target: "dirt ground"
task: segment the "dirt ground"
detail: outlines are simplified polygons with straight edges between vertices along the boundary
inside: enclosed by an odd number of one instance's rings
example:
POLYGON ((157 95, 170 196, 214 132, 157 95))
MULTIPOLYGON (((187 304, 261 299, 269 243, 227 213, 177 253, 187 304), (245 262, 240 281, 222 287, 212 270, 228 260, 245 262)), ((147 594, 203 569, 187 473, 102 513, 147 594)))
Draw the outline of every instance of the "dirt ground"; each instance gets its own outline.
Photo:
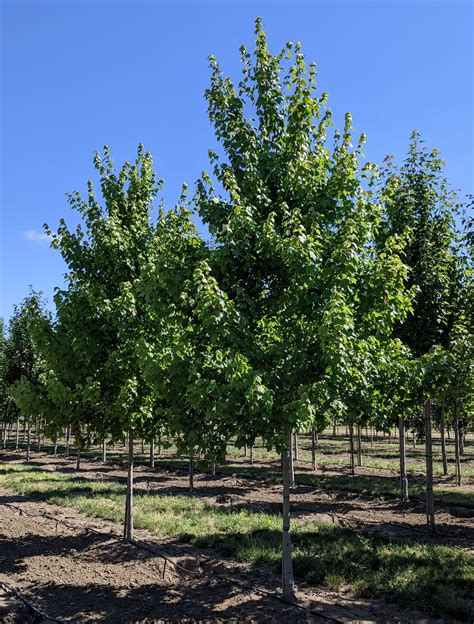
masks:
MULTIPOLYGON (((191 572, 180 571, 158 556, 105 534, 108 530, 119 537, 122 527, 113 523, 84 516, 75 510, 33 501, 6 490, 0 490, 0 580, 14 587, 45 612, 62 620, 74 622, 139 623, 166 622, 320 622, 337 620, 343 622, 439 622, 414 611, 403 611, 383 602, 355 599, 349 594, 324 591, 300 586, 297 594, 299 603, 314 613, 286 605, 256 588, 275 592, 279 581, 275 575, 219 558, 211 551, 196 548, 172 539, 160 540, 146 531, 137 531, 137 539, 158 547, 161 552, 191 572), (67 527, 41 515, 47 513, 68 523, 67 527), (221 576, 243 582, 236 585, 221 576), (89 532, 91 527, 100 533, 89 532)), ((300 486, 292 494, 294 516, 304 516, 383 533, 450 544, 463 548, 473 549, 474 519, 454 516, 447 507, 438 510, 439 533, 434 539, 425 535, 422 503, 412 503, 402 508, 395 500, 340 493, 329 493, 313 487, 300 486)), ((257 509, 280 511, 281 488, 243 479, 195 474, 195 496, 202 497, 217 505, 241 505, 257 509)), ((178 470, 150 469, 140 465, 136 470, 136 486, 164 493, 186 493, 188 487, 186 475, 178 470)), ((27 610, 18 602, 0 590, 0 621, 10 624, 34 621, 27 610)), ((115 465, 103 465, 95 461, 84 461, 79 476, 94 479, 125 480, 125 469, 115 465)), ((34 454, 32 464, 46 470, 73 471, 73 460, 34 454)), ((0 453, 0 460, 14 460, 15 455, 0 453)))
MULTIPOLYGON (((460 507, 436 504, 436 520, 437 532, 433 537, 426 532, 425 506, 423 500, 413 500, 404 504, 392 497, 372 496, 347 492, 330 491, 312 486, 298 485, 291 492, 291 517, 329 522, 394 538, 411 538, 423 542, 450 545, 474 552, 474 510, 460 507)), ((280 513, 282 500, 282 485, 273 485, 235 476, 217 475, 213 477, 200 473, 195 473, 194 480, 195 495, 219 506, 236 506, 254 510, 280 513)), ((189 490, 188 477, 185 471, 177 469, 151 468, 139 464, 135 469, 135 487, 153 491, 165 495, 187 495, 189 490)), ((105 465, 97 460, 82 460, 80 474, 81 478, 114 480, 126 483, 126 468, 118 464, 109 463, 105 465)), ((44 453, 35 453, 30 464, 46 470, 74 472, 75 460, 70 458, 53 457, 44 453)), ((22 454, 11 452, 3 456, 10 461, 22 459, 22 454)), ((358 471, 367 471, 364 467, 358 471)))

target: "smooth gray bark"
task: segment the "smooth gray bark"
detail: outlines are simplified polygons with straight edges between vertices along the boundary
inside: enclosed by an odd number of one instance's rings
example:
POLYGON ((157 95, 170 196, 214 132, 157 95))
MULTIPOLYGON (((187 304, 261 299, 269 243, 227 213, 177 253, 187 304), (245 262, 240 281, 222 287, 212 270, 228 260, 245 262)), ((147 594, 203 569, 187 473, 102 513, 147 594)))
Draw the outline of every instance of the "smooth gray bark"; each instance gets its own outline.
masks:
POLYGON ((29 463, 30 461, 31 435, 30 422, 30 421, 28 418, 26 425, 26 462, 29 463))
POLYGON ((360 424, 358 424, 357 427, 357 466, 361 467, 362 465, 362 429, 360 424))
POLYGON ((65 456, 68 457, 69 457, 70 439, 70 426, 68 425, 66 429, 66 433, 65 450, 65 456))
POLYGON ((402 502, 406 502, 409 500, 408 487, 408 482, 406 470, 406 449, 405 426, 404 418, 401 415, 399 418, 399 443, 400 465, 400 497, 402 502))
POLYGON ((433 490, 433 469, 432 446, 432 437, 431 416, 432 406, 431 399, 427 399, 424 406, 425 416, 425 442, 426 448, 425 452, 426 460, 426 507, 427 525, 430 532, 435 532, 435 516, 433 490))
POLYGON ((155 440, 153 437, 150 442, 150 449, 149 464, 151 468, 155 468, 155 440))
POLYGON ((193 494, 194 486, 194 462, 193 451, 190 447, 189 454, 189 492, 193 494))
POLYGON ((317 435, 314 425, 311 430, 311 440, 312 462, 312 470, 316 472, 316 466, 317 444, 317 435))
POLYGON ((105 437, 102 441, 101 449, 102 453, 102 462, 105 463, 106 463, 107 459, 107 443, 105 437))
POLYGON ((355 473, 354 449, 354 435, 352 422, 349 428, 349 435, 350 457, 350 474, 353 476, 355 473))
POLYGON ((288 457, 289 463, 290 482, 290 486, 293 487, 295 486, 295 479, 294 468, 293 453, 294 449, 293 442, 293 433, 291 433, 289 439, 288 457))
POLYGON ((292 446, 291 433, 288 437, 288 447, 283 449, 282 454, 283 492, 283 507, 282 511, 283 519, 282 546, 282 596, 285 601, 294 601, 294 581, 292 559, 292 553, 290 527, 290 455, 289 451, 292 446))
POLYGON ((445 415, 444 408, 441 406, 440 423, 441 449, 442 456, 443 474, 445 476, 449 475, 448 474, 447 453, 446 449, 445 428, 445 415))
POLYGON ((454 432, 455 454, 455 467, 456 483, 459 487, 462 481, 461 470, 461 466, 460 455, 461 457, 460 448, 460 434, 459 427, 458 410, 456 405, 454 411, 454 432))
POLYGON ((127 481, 126 502, 125 511, 124 534, 124 540, 133 540, 134 536, 133 515, 133 498, 134 476, 134 436, 132 432, 130 432, 128 438, 128 470, 127 481))

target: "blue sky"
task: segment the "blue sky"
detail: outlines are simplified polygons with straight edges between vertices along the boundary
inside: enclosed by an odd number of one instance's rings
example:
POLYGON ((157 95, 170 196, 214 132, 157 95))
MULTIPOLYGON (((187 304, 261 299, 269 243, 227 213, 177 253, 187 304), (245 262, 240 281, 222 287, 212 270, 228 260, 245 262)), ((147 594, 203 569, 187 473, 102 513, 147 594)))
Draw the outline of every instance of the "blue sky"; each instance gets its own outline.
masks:
POLYGON ((0 315, 8 319, 14 305, 26 295, 30 283, 51 301, 54 287, 61 284, 65 267, 58 253, 51 249, 41 230, 45 221, 54 229, 62 216, 72 225, 77 219, 67 206, 65 192, 85 189, 86 180, 93 175, 92 157, 95 150, 109 144, 116 164, 133 157, 140 141, 153 153, 157 174, 165 180, 164 197, 169 205, 177 199, 182 180, 192 185, 207 164, 207 149, 215 145, 202 96, 209 79, 207 56, 215 53, 225 71, 238 78, 240 43, 252 45, 255 16, 262 16, 272 50, 277 52, 286 40, 301 40, 307 59, 317 61, 321 91, 327 91, 336 126, 342 126, 344 111, 351 111, 356 131, 367 133, 366 156, 378 162, 388 153, 403 159, 411 130, 419 129, 429 146, 437 146, 446 160, 449 181, 464 194, 473 192, 473 2, 446 0, 320 2, 276 1, 185 1, 65 0, 60 2, 5 0, 1 3, 2 108, 1 179, 1 254, 0 315))

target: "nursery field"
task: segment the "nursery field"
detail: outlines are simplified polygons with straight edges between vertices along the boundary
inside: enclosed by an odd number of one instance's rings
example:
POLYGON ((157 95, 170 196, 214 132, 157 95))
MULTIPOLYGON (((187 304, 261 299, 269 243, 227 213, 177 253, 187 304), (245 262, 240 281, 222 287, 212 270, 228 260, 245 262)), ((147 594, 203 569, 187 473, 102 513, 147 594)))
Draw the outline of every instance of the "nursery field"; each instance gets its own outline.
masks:
MULTIPOLYGON (((435 469, 436 533, 426 530, 422 447, 406 449, 411 501, 401 504, 397 497, 399 488, 396 465, 398 443, 387 436, 364 437, 363 464, 352 477, 347 470, 347 439, 343 432, 334 437, 330 429, 319 435, 317 471, 311 469, 311 437, 300 435, 291 505, 295 579, 299 609, 278 600, 278 572, 281 565, 281 504, 280 465, 276 456, 255 444, 251 458, 229 444, 226 463, 216 467, 214 476, 196 464, 193 491, 190 495, 187 460, 176 455, 169 441, 155 458, 155 468, 148 467, 148 445, 135 444, 135 539, 159 550, 160 555, 121 541, 127 474, 124 447, 109 448, 107 463, 102 462, 100 448, 83 451, 80 471, 75 471, 75 454, 65 457, 61 445, 55 457, 47 444, 42 452, 33 451, 29 465, 23 462, 24 450, 2 450, 0 476, 2 512, 0 522, 1 538, 0 580, 13 585, 36 606, 59 620, 120 622, 185 621, 331 621, 378 620, 471 621, 474 616, 472 598, 474 587, 474 489, 472 441, 467 437, 463 458, 463 486, 455 486, 452 465, 446 478, 435 469)), ((10 608, 10 622, 24 621, 24 612, 16 617, 10 608)), ((438 457, 434 440, 434 466, 438 457)))

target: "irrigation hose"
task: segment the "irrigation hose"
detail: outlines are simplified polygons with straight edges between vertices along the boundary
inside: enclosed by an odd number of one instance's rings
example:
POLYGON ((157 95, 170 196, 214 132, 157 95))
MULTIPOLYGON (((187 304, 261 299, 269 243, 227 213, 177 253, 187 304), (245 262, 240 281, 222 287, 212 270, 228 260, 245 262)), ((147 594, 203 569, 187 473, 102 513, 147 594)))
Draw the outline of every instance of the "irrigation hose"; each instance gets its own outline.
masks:
POLYGON ((6 583, 0 580, 0 587, 4 589, 4 591, 10 593, 27 606, 30 611, 41 619, 34 620, 38 622, 42 620, 48 620, 54 622, 58 624, 70 624, 62 620, 51 616, 37 607, 32 603, 22 594, 17 590, 6 583))
MULTIPOLYGON (((334 624, 344 624, 343 621, 320 613, 295 602, 286 600, 281 596, 270 591, 259 587, 251 586, 247 583, 221 574, 212 573, 212 574, 207 573, 208 578, 215 578, 241 588, 267 596, 284 604, 292 606, 317 618, 321 621, 330 622, 334 624)), ((102 531, 89 527, 79 527, 46 513, 31 513, 12 503, 2 503, 20 513, 33 517, 42 517, 62 525, 72 530, 85 529, 86 532, 94 533, 98 535, 110 537, 116 541, 122 543, 124 542, 123 537, 115 533, 108 531, 102 531)), ((169 563, 175 568, 187 574, 202 577, 202 572, 188 569, 178 563, 165 555, 158 549, 135 539, 125 541, 134 546, 155 554, 163 559, 165 563, 169 563)), ((62 624, 68 624, 59 620, 42 615, 62 624)))

